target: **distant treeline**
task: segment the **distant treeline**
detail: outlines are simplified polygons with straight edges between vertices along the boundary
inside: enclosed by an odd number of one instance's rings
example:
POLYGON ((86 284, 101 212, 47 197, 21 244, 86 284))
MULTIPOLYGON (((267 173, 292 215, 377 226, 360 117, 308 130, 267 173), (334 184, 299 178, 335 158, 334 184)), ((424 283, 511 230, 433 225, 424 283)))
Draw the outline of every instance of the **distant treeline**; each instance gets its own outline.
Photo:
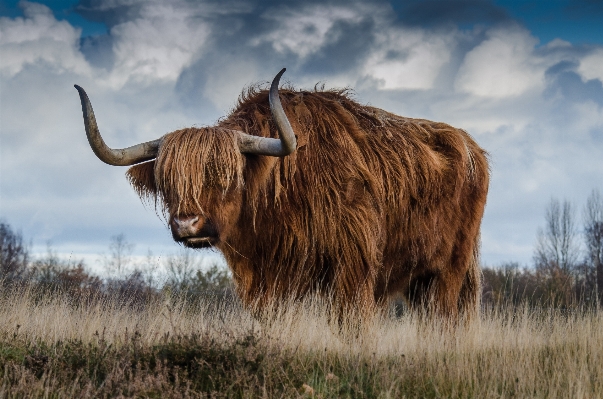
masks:
MULTIPOLYGON (((483 267, 483 306, 521 306, 567 308, 603 306, 603 199, 597 190, 593 190, 587 201, 582 214, 582 225, 578 226, 575 209, 570 202, 552 199, 545 211, 545 227, 539 230, 532 265, 520 265, 516 263, 506 263, 496 267, 483 267)), ((59 258, 50 249, 45 257, 33 259, 20 233, 15 231, 6 223, 0 223, 0 285, 5 287, 23 284, 34 285, 42 291, 59 291, 75 297, 88 298, 109 295, 117 295, 133 303, 145 303, 151 297, 168 293, 188 296, 192 298, 211 295, 226 299, 233 299, 231 276, 229 272, 218 263, 202 270, 197 259, 190 251, 164 258, 163 264, 166 274, 160 279, 153 272, 159 267, 150 256, 145 264, 131 265, 132 244, 128 243, 123 235, 114 236, 109 247, 110 255, 104 258, 105 268, 112 277, 103 279, 90 273, 82 261, 66 261, 59 258)))
POLYGON ((202 269, 199 263, 199 258, 188 252, 183 251, 179 254, 165 257, 161 265, 149 255, 144 262, 136 264, 132 261, 131 253, 133 245, 127 242, 123 235, 113 236, 109 247, 110 255, 103 258, 103 263, 109 277, 102 278, 92 273, 82 260, 76 261, 60 259, 50 248, 45 256, 33 258, 25 244, 21 233, 13 230, 7 223, 0 223, 0 289, 26 285, 34 288, 37 293, 59 292, 79 300, 101 299, 105 297, 120 298, 134 305, 141 305, 160 295, 170 295, 185 296, 194 301, 195 297, 214 297, 227 300, 233 300, 232 281, 229 271, 216 262, 202 269), (163 266, 164 274, 156 273, 159 266, 163 266))
POLYGON ((545 227, 538 230, 537 243, 534 253, 533 265, 521 267, 518 263, 506 263, 495 268, 485 267, 483 271, 484 288, 483 293, 483 303, 487 305, 511 305, 527 304, 533 306, 562 307, 590 307, 603 306, 603 198, 598 190, 593 190, 589 196, 583 209, 581 218, 577 217, 575 207, 568 201, 551 200, 545 211, 545 227), (577 223, 582 219, 582 224, 577 223))

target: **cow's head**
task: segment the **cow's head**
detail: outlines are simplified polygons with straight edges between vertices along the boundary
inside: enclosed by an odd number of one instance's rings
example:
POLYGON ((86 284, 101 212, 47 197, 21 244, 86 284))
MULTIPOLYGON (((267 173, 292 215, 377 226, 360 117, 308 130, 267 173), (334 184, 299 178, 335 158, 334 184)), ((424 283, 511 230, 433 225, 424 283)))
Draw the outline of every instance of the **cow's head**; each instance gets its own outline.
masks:
POLYGON ((123 149, 111 149, 104 142, 99 132, 91 104, 84 90, 76 85, 81 100, 87 137, 94 153, 105 163, 118 166, 136 165, 129 169, 128 178, 140 196, 158 201, 163 207, 174 239, 189 247, 199 248, 215 245, 227 238, 242 209, 242 188, 245 183, 244 171, 246 162, 245 153, 277 157, 283 157, 295 151, 297 145, 294 133, 281 105, 278 93, 278 84, 284 69, 273 80, 269 95, 271 112, 281 139, 266 138, 250 135, 241 131, 216 127, 182 129, 165 135, 159 139, 123 149))

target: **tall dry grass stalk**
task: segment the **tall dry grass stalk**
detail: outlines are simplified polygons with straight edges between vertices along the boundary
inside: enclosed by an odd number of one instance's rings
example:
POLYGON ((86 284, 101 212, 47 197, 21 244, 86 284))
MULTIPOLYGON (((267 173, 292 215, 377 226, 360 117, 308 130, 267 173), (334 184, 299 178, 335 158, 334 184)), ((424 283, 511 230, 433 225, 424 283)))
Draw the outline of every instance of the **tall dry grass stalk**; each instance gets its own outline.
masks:
MULTIPOLYGON (((399 318, 390 315, 378 315, 359 326, 355 322, 331 323, 320 300, 288 304, 256 318, 236 304, 215 305, 208 301, 192 304, 180 298, 167 298, 139 307, 109 301, 89 301, 84 304, 72 303, 63 295, 41 296, 29 288, 0 294, 0 341, 6 342, 19 336, 20 341, 53 343, 75 339, 96 346, 100 335, 113 346, 127 345, 132 334, 137 334, 139 345, 149 347, 165 342, 167 336, 203 336, 220 346, 253 335, 270 354, 264 361, 298 362, 307 394, 337 397, 343 390, 333 391, 333 384, 349 384, 360 377, 357 388, 365 391, 370 383, 374 397, 508 397, 600 397, 603 393, 603 313, 594 311, 566 313, 542 310, 535 312, 527 308, 485 312, 478 320, 453 330, 434 321, 425 322, 412 313, 399 318)), ((267 377, 264 369, 264 390, 267 377)), ((284 387, 280 394, 287 396, 284 387)))

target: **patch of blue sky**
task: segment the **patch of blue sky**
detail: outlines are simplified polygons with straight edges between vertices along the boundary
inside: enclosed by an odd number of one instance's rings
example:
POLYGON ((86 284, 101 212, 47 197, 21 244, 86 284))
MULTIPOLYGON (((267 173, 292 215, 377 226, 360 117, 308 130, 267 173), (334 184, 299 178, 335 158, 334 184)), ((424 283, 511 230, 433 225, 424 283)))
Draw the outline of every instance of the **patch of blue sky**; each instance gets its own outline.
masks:
POLYGON ((463 30, 470 30, 477 26, 490 26, 501 23, 516 22, 524 26, 536 37, 540 40, 540 45, 544 45, 558 38, 577 45, 586 44, 603 44, 603 1, 599 0, 392 0, 391 4, 401 24, 431 28, 438 25, 445 25, 454 24, 463 30))
MULTIPOLYGON (((82 37, 96 36, 108 34, 108 28, 104 23, 91 21, 84 18, 75 10, 79 2, 78 0, 43 0, 34 2, 46 5, 53 11, 55 18, 68 21, 71 25, 82 29, 82 37)), ((24 13, 19 5, 20 0, 0 0, 0 16, 6 16, 11 18, 22 17, 24 13)))
POLYGON ((517 20, 529 29, 534 36, 540 39, 540 45, 545 44, 557 38, 567 41, 573 44, 603 44, 603 1, 587 0, 540 0, 536 1, 494 0, 495 4, 506 10, 512 18, 517 20))

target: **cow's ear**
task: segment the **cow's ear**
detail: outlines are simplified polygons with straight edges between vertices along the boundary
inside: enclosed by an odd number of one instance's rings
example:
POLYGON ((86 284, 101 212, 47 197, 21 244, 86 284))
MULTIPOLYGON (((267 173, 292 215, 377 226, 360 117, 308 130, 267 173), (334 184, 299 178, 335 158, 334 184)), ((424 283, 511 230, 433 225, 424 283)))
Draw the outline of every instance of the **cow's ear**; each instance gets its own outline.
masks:
POLYGON ((126 174, 128 180, 139 196, 143 199, 156 198, 156 186, 154 174, 155 160, 139 164, 138 164, 129 168, 126 174))

